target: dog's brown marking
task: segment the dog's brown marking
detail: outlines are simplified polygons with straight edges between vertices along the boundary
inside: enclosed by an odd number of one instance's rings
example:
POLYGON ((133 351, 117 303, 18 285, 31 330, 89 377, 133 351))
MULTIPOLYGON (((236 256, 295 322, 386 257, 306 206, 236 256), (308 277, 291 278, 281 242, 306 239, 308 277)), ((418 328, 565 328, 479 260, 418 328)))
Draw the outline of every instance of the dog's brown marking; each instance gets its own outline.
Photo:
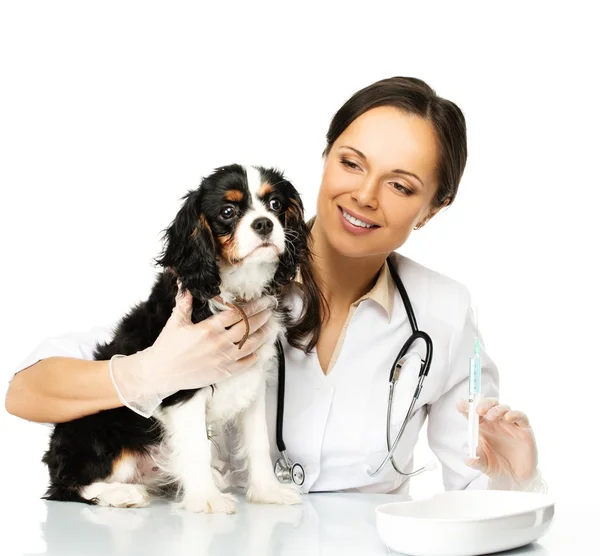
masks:
POLYGON ((291 198, 289 200, 289 205, 285 212, 285 225, 290 227, 294 226, 298 226, 303 216, 303 212, 298 202, 295 199, 291 198))
POLYGON ((235 240, 235 233, 221 236, 218 236, 218 240, 221 246, 221 252, 223 257, 228 264, 235 264, 239 256, 237 244, 235 240))
POLYGON ((225 248, 233 239, 233 235, 231 234, 228 234, 224 235, 218 236, 218 240, 222 247, 225 248))
POLYGON ((128 482, 134 479, 136 471, 136 454, 129 450, 125 449, 113 460, 111 477, 116 479, 120 482, 128 482), (125 465, 132 465, 133 472, 129 473, 124 469, 121 468, 125 465), (128 476, 122 476, 125 472, 128 476))
POLYGON ((201 213, 198 220, 199 222, 200 227, 211 233, 212 236, 212 231, 206 219, 205 215, 201 213))
POLYGON ((260 187, 258 193, 259 198, 265 197, 274 190, 271 184, 267 182, 264 182, 260 187))
POLYGON ((212 246, 213 250, 217 251, 216 250, 216 246, 213 233, 211 228, 203 213, 199 215, 198 222, 198 226, 195 227, 192 235, 192 239, 196 239, 197 235, 199 234, 201 230, 205 231, 208 236, 212 246))
POLYGON ((225 194, 225 200, 232 202, 239 202, 243 200, 244 196, 243 192, 239 190, 228 190, 225 194))

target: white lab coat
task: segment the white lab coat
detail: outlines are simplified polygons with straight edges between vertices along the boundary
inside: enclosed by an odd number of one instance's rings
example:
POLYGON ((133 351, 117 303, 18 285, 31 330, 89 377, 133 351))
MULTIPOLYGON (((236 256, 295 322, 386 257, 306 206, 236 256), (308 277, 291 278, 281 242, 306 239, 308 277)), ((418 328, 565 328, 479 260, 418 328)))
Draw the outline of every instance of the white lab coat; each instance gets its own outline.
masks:
MULTIPOLYGON (((396 473, 390 463, 373 479, 366 474, 366 464, 376 468, 386 455, 386 418, 390 368, 411 330, 400 294, 396 290, 390 321, 384 308, 372 299, 365 299, 358 306, 348 326, 344 342, 334 367, 327 376, 322 372, 316 353, 307 355, 285 343, 286 375, 283 434, 290 460, 303 464, 306 474, 303 491, 408 492, 408 481, 396 473)), ((419 328, 429 334, 433 343, 433 357, 430 371, 395 454, 398 465, 405 472, 413 469, 412 455, 421 428, 428 417, 427 434, 430 447, 441 463, 445 489, 488 488, 487 477, 463 463, 467 452, 467 421, 456 409, 457 401, 468 396, 468 367, 477 334, 471 310, 469 293, 463 285, 394 252, 396 267, 409 296, 419 328)), ((111 339, 111 326, 47 339, 19 365, 17 372, 45 357, 56 356, 90 358, 96 343, 111 339)), ((402 424, 414 392, 419 365, 415 357, 403 369, 397 386, 392 415, 392 442, 402 424)), ((481 334, 482 388, 483 397, 498 397, 498 370, 486 353, 481 334)), ((277 393, 276 384, 271 384, 267 392, 267 415, 273 463, 279 456, 275 440, 277 393)), ((293 294, 287 301, 295 312, 300 310, 300 298, 293 294)), ((411 351, 417 350, 424 357, 424 344, 420 340, 411 351)))

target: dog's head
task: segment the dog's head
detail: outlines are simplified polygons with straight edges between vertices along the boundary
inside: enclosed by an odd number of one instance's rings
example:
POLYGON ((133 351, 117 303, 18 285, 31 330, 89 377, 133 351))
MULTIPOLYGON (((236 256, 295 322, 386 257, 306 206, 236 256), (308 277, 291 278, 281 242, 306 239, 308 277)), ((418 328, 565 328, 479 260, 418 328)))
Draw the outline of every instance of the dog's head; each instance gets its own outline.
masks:
POLYGON ((165 230, 163 252, 156 262, 174 273, 185 288, 197 299, 206 300, 220 294, 225 298, 251 299, 266 293, 276 293, 296 276, 299 266, 307 263, 308 255, 307 251, 308 229, 304 221, 304 208, 298 192, 279 170, 235 164, 219 168, 203 180, 199 188, 187 193, 182 206, 171 225, 165 230))

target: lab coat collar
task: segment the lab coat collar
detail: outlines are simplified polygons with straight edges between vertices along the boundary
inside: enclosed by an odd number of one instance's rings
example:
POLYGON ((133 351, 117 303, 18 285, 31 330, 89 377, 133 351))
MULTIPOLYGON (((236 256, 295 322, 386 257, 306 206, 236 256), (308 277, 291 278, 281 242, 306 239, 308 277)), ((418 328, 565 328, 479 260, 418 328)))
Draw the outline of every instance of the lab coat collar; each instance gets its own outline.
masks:
MULTIPOLYGON (((357 307, 363 300, 370 299, 376 302, 386 311, 388 318, 388 324, 391 319, 394 300, 395 285, 386 261, 378 272, 377 279, 373 287, 364 295, 353 303, 351 307, 357 307)), ((300 272, 298 272, 295 280, 298 284, 302 284, 300 272)))

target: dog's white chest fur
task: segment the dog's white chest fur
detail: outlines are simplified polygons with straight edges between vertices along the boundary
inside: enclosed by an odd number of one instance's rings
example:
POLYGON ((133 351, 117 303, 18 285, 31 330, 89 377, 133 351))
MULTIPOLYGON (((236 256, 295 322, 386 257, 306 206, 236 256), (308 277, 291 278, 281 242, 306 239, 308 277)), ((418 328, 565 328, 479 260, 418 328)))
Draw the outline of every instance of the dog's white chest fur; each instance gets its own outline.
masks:
POLYGON ((255 364, 233 375, 229 378, 217 384, 212 393, 210 388, 202 391, 206 400, 206 420, 208 425, 221 425, 235 418, 239 413, 247 408, 255 400, 260 388, 264 389, 266 382, 277 368, 275 340, 280 326, 276 319, 272 317, 270 324, 269 338, 256 352, 258 359, 255 364))
MULTIPOLYGON (((222 424, 234 418, 254 401, 260 388, 264 389, 270 373, 276 372, 276 338, 285 331, 278 317, 275 313, 263 327, 268 331, 268 336, 265 341, 256 351, 257 361, 251 366, 218 383, 212 393, 210 388, 203 391, 206 399, 206 416, 207 424, 222 424)), ((232 285, 233 275, 229 275, 224 281, 228 287, 227 292, 234 292, 234 295, 241 295, 249 290, 253 290, 258 287, 253 284, 253 280, 248 280, 243 288, 241 284, 232 285)), ((228 310, 226 306, 213 300, 211 300, 211 309, 213 313, 224 309, 228 310)), ((257 282, 263 281, 265 277, 255 272, 257 282)), ((225 301, 230 301, 231 294, 224 293, 222 296, 225 301)))

